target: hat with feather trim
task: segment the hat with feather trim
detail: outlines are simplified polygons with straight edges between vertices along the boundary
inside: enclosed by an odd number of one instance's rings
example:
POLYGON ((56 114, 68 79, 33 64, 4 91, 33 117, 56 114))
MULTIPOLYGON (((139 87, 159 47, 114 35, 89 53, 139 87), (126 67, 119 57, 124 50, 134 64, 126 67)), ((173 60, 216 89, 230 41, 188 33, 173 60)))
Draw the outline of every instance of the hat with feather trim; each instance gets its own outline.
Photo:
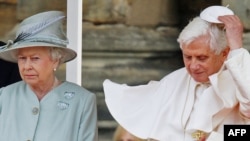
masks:
POLYGON ((37 14, 29 17, 23 20, 20 24, 17 30, 16 34, 16 38, 13 40, 9 40, 6 45, 0 47, 0 58, 1 58, 7 61, 13 62, 17 62, 17 57, 14 52, 18 49, 30 47, 51 47, 60 48, 63 52, 61 60, 62 64, 63 63, 73 60, 77 55, 77 53, 73 50, 69 48, 67 48, 68 40, 63 30, 63 20, 65 17, 63 12, 59 11, 48 11, 46 12, 39 13, 37 14))

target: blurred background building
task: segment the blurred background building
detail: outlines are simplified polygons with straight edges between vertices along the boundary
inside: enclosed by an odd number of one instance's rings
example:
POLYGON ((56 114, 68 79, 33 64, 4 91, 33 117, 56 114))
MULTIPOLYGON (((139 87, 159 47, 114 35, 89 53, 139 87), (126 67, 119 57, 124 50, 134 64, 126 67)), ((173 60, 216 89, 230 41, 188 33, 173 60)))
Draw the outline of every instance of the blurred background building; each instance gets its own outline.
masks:
MULTIPOLYGON (((117 124, 109 113, 105 104, 102 85, 102 82, 107 78, 120 83, 128 83, 129 85, 144 84, 151 80, 159 80, 164 76, 172 71, 177 69, 183 66, 181 53, 176 40, 180 31, 194 16, 198 16, 201 10, 211 5, 221 5, 228 6, 240 17, 243 22, 245 30, 244 37, 244 47, 250 50, 250 36, 249 32, 250 28, 250 0, 155 0, 82 0, 83 11, 82 32, 82 86, 83 86, 96 94, 98 98, 98 123, 100 136, 99 141, 110 141, 114 130, 117 124)), ((24 18, 43 11, 54 10, 59 10, 67 12, 67 0, 0 0, 0 40, 7 42, 7 40, 15 38, 15 28, 24 18)), ((65 68, 63 65, 57 73, 61 80, 65 79, 65 68)))

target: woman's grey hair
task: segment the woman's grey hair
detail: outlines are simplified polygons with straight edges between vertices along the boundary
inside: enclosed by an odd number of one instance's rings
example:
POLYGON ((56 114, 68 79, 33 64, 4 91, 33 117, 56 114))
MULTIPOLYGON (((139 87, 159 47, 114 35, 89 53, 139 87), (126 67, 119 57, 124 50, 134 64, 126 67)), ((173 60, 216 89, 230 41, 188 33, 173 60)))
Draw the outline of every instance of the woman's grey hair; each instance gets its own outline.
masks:
POLYGON ((224 29, 219 26, 216 24, 210 23, 201 19, 200 17, 195 17, 181 32, 177 40, 179 42, 181 50, 183 46, 183 45, 187 45, 189 44, 196 39, 202 36, 207 36, 207 42, 212 50, 215 51, 216 54, 218 54, 228 46, 226 35, 224 29))
POLYGON ((61 64, 65 61, 63 61, 64 56, 63 58, 64 55, 64 51, 61 49, 56 47, 52 47, 50 48, 49 49, 49 50, 51 54, 52 59, 55 60, 59 60, 59 64, 61 64))
MULTIPOLYGON (((64 63, 64 57, 65 53, 64 52, 61 48, 55 47, 45 47, 48 48, 48 49, 50 53, 50 57, 51 55, 52 60, 59 60, 59 65, 63 63, 64 63)), ((18 48, 17 50, 13 50, 11 54, 12 57, 17 59, 18 52, 18 48)))

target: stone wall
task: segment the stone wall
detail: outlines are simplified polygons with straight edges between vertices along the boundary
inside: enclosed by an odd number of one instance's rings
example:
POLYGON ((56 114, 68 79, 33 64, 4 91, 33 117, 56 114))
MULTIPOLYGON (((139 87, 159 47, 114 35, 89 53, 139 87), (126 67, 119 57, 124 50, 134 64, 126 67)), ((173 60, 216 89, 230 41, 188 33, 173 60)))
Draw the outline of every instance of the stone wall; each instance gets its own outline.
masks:
MULTIPOLYGON (((108 78, 120 83, 127 83, 130 85, 144 84, 151 80, 158 80, 170 72, 183 66, 181 53, 177 44, 176 39, 180 31, 192 17, 197 16, 201 10, 210 5, 229 5, 243 21, 245 29, 244 40, 244 46, 249 48, 250 40, 250 35, 248 31, 250 27, 249 23, 249 0, 243 0, 239 1, 231 0, 213 0, 209 1, 193 0, 101 0, 83 0, 83 37, 82 41, 83 49, 82 56, 83 60, 82 65, 82 86, 94 92, 98 98, 98 116, 100 129, 110 129, 111 133, 116 125, 116 123, 109 113, 105 104, 102 86, 103 79, 108 78)), ((56 10, 67 11, 67 0, 0 0, 0 15, 1 19, 0 26, 0 39, 4 41, 14 38, 15 28, 21 20, 36 13, 49 10, 56 10)), ((63 65, 57 73, 60 79, 65 79, 65 66, 63 65)), ((110 140, 111 134, 107 138, 101 137, 101 141, 110 140)))

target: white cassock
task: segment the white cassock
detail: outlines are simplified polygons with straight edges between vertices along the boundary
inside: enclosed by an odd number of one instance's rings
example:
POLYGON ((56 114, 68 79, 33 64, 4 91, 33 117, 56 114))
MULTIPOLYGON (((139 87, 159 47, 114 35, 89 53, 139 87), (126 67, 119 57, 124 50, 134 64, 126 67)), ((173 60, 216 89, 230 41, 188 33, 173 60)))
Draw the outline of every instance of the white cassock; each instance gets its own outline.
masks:
POLYGON ((136 86, 129 86, 125 84, 118 84, 106 79, 103 84, 105 96, 105 100, 108 108, 115 120, 131 133, 141 138, 148 139, 153 139, 161 141, 193 141, 195 140, 192 135, 198 131, 204 132, 209 136, 207 140, 215 141, 219 140, 223 141, 223 125, 228 124, 245 124, 250 123, 250 120, 246 116, 250 117, 250 55, 246 49, 241 48, 230 52, 228 59, 219 72, 209 77, 210 79, 210 83, 200 95, 196 95, 195 89, 199 84, 193 80, 184 67, 171 73, 159 81, 150 81, 148 84, 136 86))

